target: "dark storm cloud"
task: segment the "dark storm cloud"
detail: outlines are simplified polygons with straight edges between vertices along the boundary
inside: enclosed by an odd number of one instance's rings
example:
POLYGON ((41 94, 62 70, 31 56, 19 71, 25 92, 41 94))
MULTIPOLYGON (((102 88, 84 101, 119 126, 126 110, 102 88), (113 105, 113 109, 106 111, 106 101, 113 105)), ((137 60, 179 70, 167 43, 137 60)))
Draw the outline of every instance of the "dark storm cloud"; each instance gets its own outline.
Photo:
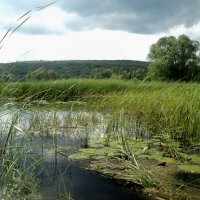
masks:
MULTIPOLYGON (((57 4, 61 9, 68 13, 75 13, 77 17, 70 21, 66 18, 66 28, 74 30, 85 30, 94 28, 98 28, 116 30, 122 30, 130 32, 146 34, 158 33, 167 31, 171 28, 183 24, 187 27, 190 27, 196 23, 200 21, 200 11, 199 13, 200 1, 198 0, 60 0, 57 4)), ((43 5, 50 2, 50 1, 37 0, 33 1, 21 0, 15 1, 7 0, 10 4, 18 9, 30 9, 35 7, 39 5, 43 5)))
POLYGON ((175 26, 183 24, 187 27, 192 26, 200 20, 200 11, 199 13, 200 1, 198 0, 133 0, 70 0, 66 1, 62 0, 62 8, 69 12, 73 12, 77 13, 81 17, 76 21, 71 23, 65 24, 71 28, 75 27, 80 29, 95 28, 103 28, 114 30, 123 30, 131 32, 140 33, 148 33, 146 34, 162 32, 166 31, 175 26))

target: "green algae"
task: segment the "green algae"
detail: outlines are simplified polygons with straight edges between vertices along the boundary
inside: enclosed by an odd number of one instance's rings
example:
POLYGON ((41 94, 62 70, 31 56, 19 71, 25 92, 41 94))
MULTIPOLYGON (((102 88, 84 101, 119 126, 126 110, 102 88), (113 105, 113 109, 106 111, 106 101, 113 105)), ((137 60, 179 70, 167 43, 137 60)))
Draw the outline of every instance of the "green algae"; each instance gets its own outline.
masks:
POLYGON ((72 159, 98 159, 106 157, 114 156, 117 152, 118 151, 117 148, 111 147, 105 147, 103 148, 96 149, 94 148, 80 149, 78 153, 70 155, 69 158, 72 159))
MULTIPOLYGON (((198 174, 200 173, 200 160, 198 154, 194 154, 180 153, 181 149, 177 148, 177 153, 181 155, 181 159, 177 160, 165 154, 164 150, 159 148, 159 142, 155 146, 152 141, 146 140, 127 139, 129 145, 134 153, 139 164, 142 169, 149 171, 152 176, 159 186, 160 187, 154 188, 156 192, 150 193, 154 196, 158 196, 162 193, 164 197, 169 197, 167 192, 163 192, 163 186, 167 191, 171 191, 171 195, 174 195, 173 199, 180 199, 184 198, 191 192, 191 198, 187 199, 198 199, 199 189, 195 188, 191 185, 184 184, 183 182, 178 181, 178 179, 174 179, 173 175, 182 172, 198 174), (183 184, 186 190, 188 191, 183 193, 180 189, 176 190, 183 184), (165 167, 158 165, 165 162, 166 163, 165 167), (191 191, 195 191, 195 196, 191 191), (152 145, 148 145, 150 141, 152 145)), ((76 153, 70 156, 70 159, 91 159, 91 162, 89 166, 89 169, 97 171, 100 173, 117 180, 123 180, 126 182, 133 182, 137 183, 137 177, 138 177, 130 167, 128 160, 120 154, 119 146, 121 146, 121 140, 112 140, 109 147, 104 147, 104 138, 100 138, 96 140, 93 140, 90 144, 90 148, 85 149, 81 149, 76 153)))
POLYGON ((185 164, 180 164, 182 165, 178 165, 178 167, 181 171, 193 173, 200 173, 200 165, 185 164))

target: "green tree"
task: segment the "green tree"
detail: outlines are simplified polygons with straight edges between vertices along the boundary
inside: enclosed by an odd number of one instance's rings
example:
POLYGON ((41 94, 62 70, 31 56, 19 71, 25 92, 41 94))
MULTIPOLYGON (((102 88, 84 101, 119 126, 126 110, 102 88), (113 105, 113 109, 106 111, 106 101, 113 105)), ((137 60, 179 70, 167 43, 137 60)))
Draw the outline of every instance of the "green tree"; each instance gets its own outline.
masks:
POLYGON ((151 62, 148 68, 148 75, 151 79, 170 80, 177 80, 186 81, 197 80, 199 76, 200 72, 200 65, 199 54, 200 46, 198 41, 191 40, 188 36, 184 35, 180 35, 177 39, 173 36, 165 37, 160 38, 156 43, 152 45, 149 52, 148 57, 151 62))
POLYGON ((138 68, 134 70, 132 74, 133 74, 132 77, 132 79, 144 80, 144 79, 146 76, 147 70, 143 68, 138 68))
POLYGON ((45 69, 41 67, 42 68, 39 68, 33 71, 29 72, 26 76, 26 80, 54 80, 58 78, 58 77, 57 73, 53 70, 49 69, 45 69))
POLYGON ((104 79, 111 78, 113 73, 113 70, 109 68, 108 69, 104 68, 96 68, 92 70, 91 74, 91 78, 98 79, 104 79))
POLYGON ((15 77, 12 73, 6 72, 5 73, 1 73, 0 76, 0 82, 15 82, 16 81, 15 77))

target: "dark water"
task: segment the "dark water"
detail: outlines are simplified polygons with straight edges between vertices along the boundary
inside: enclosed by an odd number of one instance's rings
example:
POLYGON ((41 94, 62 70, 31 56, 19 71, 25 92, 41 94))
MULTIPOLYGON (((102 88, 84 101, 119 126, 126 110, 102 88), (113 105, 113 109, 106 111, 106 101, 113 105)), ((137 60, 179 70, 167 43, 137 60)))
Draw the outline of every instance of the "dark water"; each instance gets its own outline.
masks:
POLYGON ((40 191, 47 200, 63 199, 67 199, 67 194, 66 189, 71 194, 72 199, 79 200, 121 200, 142 199, 137 195, 131 195, 122 190, 119 185, 111 180, 104 177, 94 172, 81 168, 81 163, 79 162, 71 163, 69 167, 69 161, 59 154, 56 159, 48 160, 45 161, 45 166, 48 172, 50 177, 41 177, 41 184, 40 191))
POLYGON ((199 173, 189 172, 179 172, 173 176, 175 177, 175 178, 179 180, 184 181, 185 184, 189 186, 195 187, 200 189, 200 175, 199 173))
MULTIPOLYGON (((44 166, 45 170, 42 171, 44 172, 37 177, 40 183, 39 192, 43 195, 46 200, 59 200, 66 199, 70 193, 71 198, 75 200, 133 200, 146 199, 141 197, 137 193, 129 194, 122 189, 119 184, 108 178, 104 177, 97 173, 92 171, 87 170, 83 168, 84 161, 69 162, 68 156, 72 152, 64 152, 44 147, 42 148, 37 148, 37 154, 43 155, 44 166)), ((50 144, 51 142, 55 144, 55 138, 54 141, 50 138, 42 139, 35 137, 35 142, 41 146, 45 146, 50 144)), ((60 146, 65 146, 68 142, 64 136, 59 136, 61 137, 56 138, 56 142, 60 146)))

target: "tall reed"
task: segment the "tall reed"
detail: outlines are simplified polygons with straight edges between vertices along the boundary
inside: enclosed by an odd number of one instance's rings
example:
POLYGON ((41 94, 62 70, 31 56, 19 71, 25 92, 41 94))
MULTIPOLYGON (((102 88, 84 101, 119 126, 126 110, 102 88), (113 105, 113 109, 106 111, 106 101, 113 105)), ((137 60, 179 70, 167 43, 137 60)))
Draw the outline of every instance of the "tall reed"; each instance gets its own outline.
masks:
POLYGON ((171 138, 180 142, 184 146, 191 146, 193 142, 199 144, 200 140, 199 132, 200 134, 200 85, 197 83, 169 83, 153 82, 147 83, 139 82, 135 83, 130 81, 114 80, 103 80, 72 79, 68 80, 54 81, 29 82, 15 83, 6 85, 0 90, 3 97, 15 97, 20 100, 25 99, 41 99, 53 101, 81 101, 87 103, 81 108, 96 110, 105 110, 114 113, 122 108, 126 110, 126 115, 132 118, 132 122, 135 123, 141 127, 145 127, 149 136, 152 136, 160 134, 169 134, 171 138))

